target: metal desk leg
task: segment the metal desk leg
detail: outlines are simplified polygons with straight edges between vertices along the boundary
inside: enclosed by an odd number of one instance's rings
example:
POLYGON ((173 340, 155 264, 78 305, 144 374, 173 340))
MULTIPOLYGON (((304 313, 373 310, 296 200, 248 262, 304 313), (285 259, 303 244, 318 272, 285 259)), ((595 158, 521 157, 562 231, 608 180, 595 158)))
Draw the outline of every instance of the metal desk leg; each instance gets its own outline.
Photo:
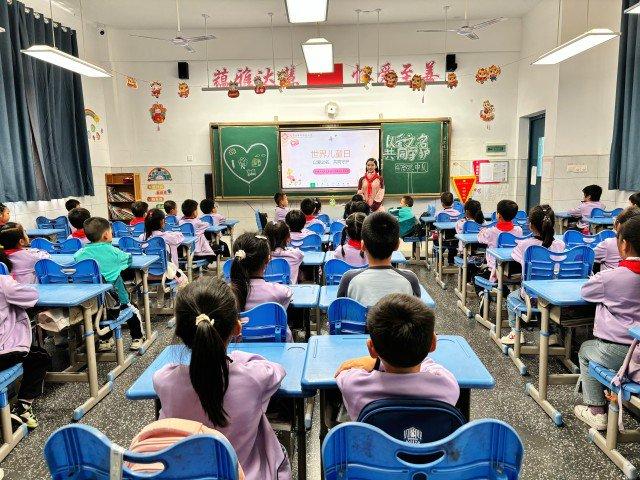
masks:
POLYGON ((149 347, 156 339, 158 334, 152 330, 150 308, 148 278, 148 269, 144 269, 142 273, 143 295, 144 311, 145 333, 146 339, 142 347, 139 351, 139 355, 143 355, 149 347))
POLYGON ((460 388, 460 395, 456 406, 468 421, 470 421, 470 389, 466 388, 460 388))
POLYGON ((218 277, 222 275, 221 260, 221 256, 219 246, 220 238, 220 234, 216 232, 215 237, 215 241, 216 249, 218 252, 216 255, 216 272, 218 273, 218 277))
POLYGON ((502 312, 504 272, 504 262, 497 262, 497 274, 498 280, 496 298, 496 323, 490 330, 490 336, 501 350, 505 353, 507 353, 501 341, 502 321, 502 312))
POLYGON ((468 268, 467 264, 468 260, 468 254, 469 248, 467 244, 463 244, 463 263, 461 271, 461 278, 460 299, 457 303, 458 307, 463 311, 468 318, 472 318, 473 314, 471 310, 466 306, 467 294, 467 286, 468 268))
POLYGON ((328 428, 326 424, 325 414, 326 406, 326 389, 319 389, 320 403, 320 442, 321 446, 325 437, 328 432, 328 428))
POLYGON ((227 228, 229 234, 231 247, 233 246, 234 240, 234 228, 235 227, 231 226, 227 228))
POLYGON ((296 435, 297 443, 296 447, 297 451, 298 473, 298 480, 306 480, 307 475, 306 472, 306 457, 307 453, 306 448, 305 410, 305 398, 294 398, 294 422, 292 426, 292 431, 295 431, 296 435))
POLYGON ((321 322, 321 312, 319 307, 317 308, 316 309, 316 331, 317 335, 321 335, 321 327, 322 329, 321 322))
POLYGON ((443 267, 443 243, 442 238, 443 232, 437 229, 438 233, 438 240, 439 246, 438 259, 436 273, 436 282, 440 285, 442 289, 446 289, 446 285, 442 279, 443 267))
POLYGON ((193 258, 194 252, 192 252, 192 245, 190 244, 186 245, 187 261, 187 274, 189 282, 193 282, 193 258))

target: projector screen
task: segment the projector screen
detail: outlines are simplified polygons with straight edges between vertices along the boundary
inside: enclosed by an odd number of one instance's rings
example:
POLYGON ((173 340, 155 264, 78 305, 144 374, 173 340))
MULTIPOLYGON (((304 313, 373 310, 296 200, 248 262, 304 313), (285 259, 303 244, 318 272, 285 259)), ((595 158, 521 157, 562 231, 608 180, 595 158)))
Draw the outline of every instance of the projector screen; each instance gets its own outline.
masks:
POLYGON ((380 145, 380 130, 376 129, 334 129, 312 130, 280 130, 281 170, 281 182, 284 190, 326 190, 333 189, 356 190, 359 178, 365 173, 365 165, 368 158, 379 159, 380 145))

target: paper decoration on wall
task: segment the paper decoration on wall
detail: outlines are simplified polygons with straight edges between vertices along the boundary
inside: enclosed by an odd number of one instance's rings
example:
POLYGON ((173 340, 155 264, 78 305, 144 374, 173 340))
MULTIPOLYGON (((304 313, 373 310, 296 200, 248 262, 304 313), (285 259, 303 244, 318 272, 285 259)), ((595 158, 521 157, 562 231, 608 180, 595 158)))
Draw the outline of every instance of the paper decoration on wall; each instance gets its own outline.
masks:
POLYGON ((87 130, 88 138, 94 141, 100 141, 104 133, 103 128, 99 124, 101 119, 93 110, 85 108, 85 116, 87 119, 87 130))
POLYGON ((448 72, 447 74, 447 78, 446 83, 447 81, 447 86, 449 89, 453 89, 457 87, 459 82, 458 81, 457 76, 455 72, 448 72))
POLYGON ((238 89, 238 84, 235 82, 231 82, 229 83, 228 92, 228 96, 231 98, 235 98, 239 97, 240 93, 238 89))
POLYGON ((469 198, 471 198, 476 186, 476 175, 468 175, 466 176, 455 176, 451 177, 451 181, 457 196, 462 203, 466 203, 469 198))
POLYGON ((136 78, 127 76, 126 79, 126 86, 132 89, 137 90, 138 88, 138 84, 136 78))
POLYGON ((491 104, 489 100, 485 100, 483 103, 483 108, 480 113, 480 117, 483 121, 488 122, 490 122, 494 120, 495 116, 495 108, 493 104, 491 104))
POLYGON ((287 88, 291 85, 289 70, 288 68, 283 68, 277 72, 277 74, 279 89, 281 92, 287 88))
POLYGON ((151 117, 152 121, 157 125, 157 130, 160 131, 160 124, 164 123, 166 117, 166 113, 167 109, 163 105, 158 103, 154 103, 149 110, 151 117))
MULTIPOLYGON (((148 172, 147 178, 148 182, 159 181, 172 181, 172 176, 169 170, 163 167, 155 167, 148 172)), ((155 186, 155 188, 164 188, 164 186, 155 186)))
POLYGON ((178 84, 178 96, 181 98, 186 98, 189 96, 190 92, 189 86, 186 82, 182 82, 178 84))
POLYGON ((410 83, 410 87, 412 91, 425 91, 426 87, 426 81, 421 75, 417 74, 415 74, 411 79, 410 83))
POLYGON ((487 81, 489 77, 489 73, 488 69, 484 67, 480 67, 477 71, 475 78, 477 83, 482 84, 483 84, 487 81))
POLYGON ((264 94, 266 90, 263 79, 260 75, 256 75, 253 79, 254 85, 255 86, 254 90, 256 94, 264 94))
POLYGON ((398 76, 394 70, 391 70, 386 73, 385 74, 383 78, 384 78, 385 85, 389 88, 395 88, 398 82, 398 76))
POLYGON ((372 76, 373 70, 371 66, 364 66, 362 70, 361 77, 361 82, 366 87, 364 88, 369 89, 369 86, 372 81, 372 76))
POLYGON ((473 160, 472 164, 474 173, 477 179, 477 184, 499 184, 508 182, 509 161, 492 161, 485 159, 481 160, 473 160))
POLYGON ((497 80, 498 77, 501 73, 501 69, 499 66, 495 65, 491 65, 487 70, 488 70, 489 79, 493 82, 497 80))
POLYGON ((151 95, 156 98, 159 98, 162 92, 162 85, 159 81, 154 81, 150 83, 151 91, 151 95))

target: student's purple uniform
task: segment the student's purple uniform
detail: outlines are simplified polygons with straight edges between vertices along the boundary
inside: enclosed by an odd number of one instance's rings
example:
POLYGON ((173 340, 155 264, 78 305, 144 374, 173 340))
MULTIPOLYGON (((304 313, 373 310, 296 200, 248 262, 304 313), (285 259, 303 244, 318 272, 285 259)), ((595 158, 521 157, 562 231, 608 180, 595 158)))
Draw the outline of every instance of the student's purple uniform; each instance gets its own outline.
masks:
POLYGON ((291 284, 296 284, 298 280, 299 269, 303 259, 304 255, 302 251, 297 248, 287 247, 286 249, 278 248, 271 252, 271 258, 282 258, 286 260, 290 267, 291 280, 291 284))
POLYGON ((368 263, 366 256, 362 257, 361 254, 361 250, 356 248, 352 246, 347 243, 346 242, 343 246, 339 246, 335 249, 334 254, 334 258, 338 259, 343 260, 350 265, 355 266, 360 266, 364 265, 368 263), (343 253, 343 247, 344 249, 344 256, 343 253))
POLYGON ((180 220, 180 224, 191 223, 194 227, 195 232, 196 236, 195 249, 195 255, 199 256, 203 256, 214 255, 213 250, 209 242, 205 236, 205 230, 211 226, 207 223, 197 218, 192 219, 183 217, 180 220))
POLYGON ((451 372, 428 357, 421 363, 420 373, 399 374, 377 371, 367 372, 361 369, 355 368, 344 371, 339 374, 336 380, 342 394, 345 407, 351 419, 355 421, 364 407, 372 401, 389 398, 417 398, 439 400, 453 405, 457 403, 460 391, 457 381, 451 372))
POLYGON ((276 222, 279 221, 285 221, 286 215, 289 211, 290 209, 287 207, 282 207, 279 206, 275 207, 275 213, 274 218, 276 222))
MULTIPOLYGON (((288 286, 271 282, 267 282, 261 278, 255 278, 250 280, 251 288, 243 311, 247 311, 259 305, 270 302, 274 302, 280 304, 286 310, 291 302, 293 296, 293 292, 288 286)), ((292 334, 289 327, 287 327, 286 342, 293 342, 292 334)))
POLYGON ((6 275, 0 275, 0 353, 5 354, 11 352, 29 352, 32 341, 32 333, 30 321, 25 309, 34 306, 38 299, 38 292, 34 288, 19 283, 10 276, 6 275))
POLYGON ((212 213, 210 214, 214 221, 216 225, 220 225, 222 223, 226 220, 226 217, 223 215, 219 213, 212 213))
POLYGON ((36 278, 34 270, 34 266, 37 261, 41 259, 49 259, 51 255, 47 252, 42 250, 29 248, 23 248, 9 255, 9 258, 13 265, 11 275, 17 282, 25 284, 32 284, 36 282, 36 278))
MULTIPOLYGON (((178 253, 178 247, 184 240, 184 235, 180 232, 158 231, 153 231, 150 238, 156 237, 160 237, 165 240, 166 248, 170 255, 170 261, 177 267, 179 266, 178 253)), ((139 241, 146 241, 146 235, 144 234, 139 237, 139 241)))
POLYGON ((162 405, 159 418, 180 418, 200 422, 223 433, 232 445, 244 470, 247 480, 291 480, 291 472, 289 462, 265 414, 271 396, 276 393, 286 373, 282 366, 271 362, 258 355, 237 351, 230 353, 228 390, 225 395, 223 404, 228 420, 228 426, 224 427, 213 425, 201 406, 199 398, 191 384, 188 365, 169 364, 158 371, 153 376, 154 388, 162 405))
MULTIPOLYGON (((456 234, 461 234, 463 233, 464 225, 468 220, 467 218, 463 217, 458 220, 457 221, 455 227, 456 234)), ((463 252, 463 245, 461 241, 459 241, 458 244, 458 252, 461 253, 463 252)))
POLYGON ((593 335, 598 338, 624 344, 631 344, 633 340, 628 333, 628 329, 640 326, 640 281, 640 275, 633 272, 625 267, 619 267, 602 271, 590 278, 581 289, 581 294, 584 300, 597 304, 594 322, 593 335))
MULTIPOLYGON (((512 257, 513 261, 521 264, 523 275, 525 270, 524 259, 524 254, 528 247, 536 245, 542 245, 542 240, 532 237, 530 237, 523 240, 516 242, 516 245, 513 250, 512 257)), ((554 239, 548 250, 555 252, 561 252, 565 250, 565 243, 562 241, 554 239)), ((524 291, 521 287, 521 295, 524 299, 524 291)))
POLYGON ((451 216, 454 217, 458 217, 462 215, 459 211, 452 207, 447 207, 449 208, 444 208, 436 212, 435 214, 436 218, 439 213, 446 213, 451 216))
POLYGON ((595 255, 595 262, 601 264, 600 271, 618 268, 621 259, 617 244, 617 238, 607 238, 598 244, 594 249, 595 255))
POLYGON ((305 228, 303 228, 301 232, 290 232, 290 237, 292 242, 300 242, 306 237, 309 235, 314 234, 314 232, 305 228))
MULTIPOLYGON (((478 234, 478 241, 483 244, 487 244, 487 248, 496 248, 498 237, 500 233, 504 233, 495 226, 487 228, 481 228, 478 234)), ((490 255, 486 255, 486 262, 491 271, 490 281, 494 282, 497 280, 496 271, 496 261, 494 257, 490 255)), ((518 226, 515 226, 508 232, 518 237, 522 237, 522 228, 518 226)))
POLYGON ((580 228, 584 228, 588 227, 588 223, 586 222, 586 218, 589 218, 593 209, 598 208, 604 209, 605 207, 603 203, 599 201, 582 201, 576 208, 569 210, 569 214, 574 217, 580 217, 581 221, 578 222, 577 226, 580 228))

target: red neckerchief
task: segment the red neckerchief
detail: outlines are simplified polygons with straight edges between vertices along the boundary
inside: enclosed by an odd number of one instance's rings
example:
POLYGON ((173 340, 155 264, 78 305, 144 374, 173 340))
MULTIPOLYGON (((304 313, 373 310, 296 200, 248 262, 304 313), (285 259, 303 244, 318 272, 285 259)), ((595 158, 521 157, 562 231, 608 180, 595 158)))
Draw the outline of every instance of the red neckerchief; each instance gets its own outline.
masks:
POLYGON ((4 253, 8 256, 13 254, 17 252, 22 250, 22 247, 16 247, 18 248, 10 249, 4 249, 4 253))
POLYGON ((81 238, 86 238, 86 235, 84 229, 78 229, 73 232, 72 232, 71 236, 74 238, 83 239, 81 238))
POLYGON ((316 217, 313 215, 305 215, 305 218, 306 222, 309 222, 315 219, 316 217))
POLYGON ((136 217, 131 220, 129 225, 132 226, 137 224, 142 223, 146 220, 145 219, 144 217, 136 217))
POLYGON ((640 274, 640 260, 633 260, 625 259, 620 262, 618 266, 627 268, 633 272, 633 273, 640 274))
POLYGON ((367 190, 367 196, 370 197, 372 193, 372 184, 375 180, 380 178, 379 174, 377 173, 370 174, 366 173, 365 177, 368 183, 367 190))
POLYGON ((501 231, 504 232, 509 232, 514 229, 514 225, 512 221, 498 221, 496 224, 496 228, 501 231))
POLYGON ((361 241, 360 241, 349 239, 348 241, 348 245, 359 250, 361 249, 361 241))

